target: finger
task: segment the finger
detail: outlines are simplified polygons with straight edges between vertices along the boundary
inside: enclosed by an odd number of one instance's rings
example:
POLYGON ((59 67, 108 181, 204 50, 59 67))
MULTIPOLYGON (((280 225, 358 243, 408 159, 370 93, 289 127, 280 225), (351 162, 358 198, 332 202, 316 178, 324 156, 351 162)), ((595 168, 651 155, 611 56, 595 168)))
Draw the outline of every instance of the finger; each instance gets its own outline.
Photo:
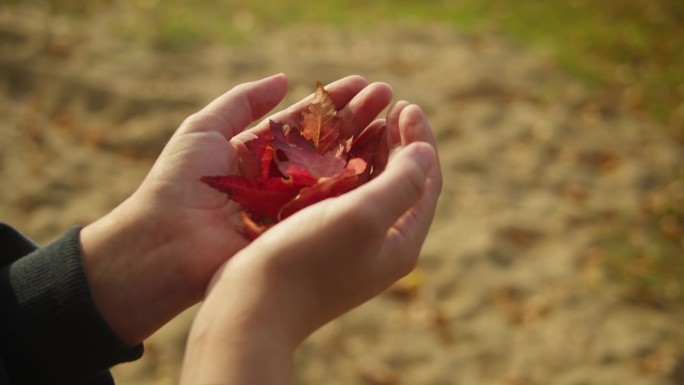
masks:
POLYGON ((341 129, 341 134, 342 138, 348 138, 357 135, 377 117, 383 109, 387 107, 392 98, 392 89, 387 83, 373 83, 365 88, 351 99, 348 104, 338 112, 338 116, 342 119, 343 123, 341 129))
POLYGON ((194 114, 184 123, 183 132, 218 131, 228 140, 242 131, 253 121, 260 118, 277 105, 283 98, 287 92, 288 84, 287 79, 284 74, 279 74, 256 81, 242 84, 236 86, 210 103, 200 111, 194 114))
POLYGON ((425 142, 435 147, 436 145, 432 131, 423 112, 420 107, 414 104, 409 104, 401 109, 398 118, 398 127, 402 145, 406 145, 415 142, 425 142))
POLYGON ((378 119, 369 125, 367 129, 370 130, 383 131, 382 136, 379 140, 379 143, 373 155, 373 166, 371 176, 370 174, 371 179, 383 172, 387 165, 389 157, 390 150, 387 144, 386 133, 386 119, 378 119))
MULTIPOLYGON (((415 265, 421 247, 426 237, 435 214, 438 198, 441 192, 443 181, 437 151, 428 173, 423 194, 419 200, 405 213, 397 220, 387 234, 380 258, 381 265, 393 270, 398 278, 410 272, 415 265)), ((401 143, 423 143, 435 150, 435 142, 428 124, 422 111, 416 105, 405 105, 398 114, 401 143)))
POLYGON ((429 179, 433 181, 434 185, 434 192, 437 196, 441 192, 442 184, 442 177, 438 154, 436 150, 436 142, 429 124, 422 110, 417 105, 409 104, 402 108, 400 112, 398 125, 401 137, 401 141, 403 145, 407 145, 411 143, 422 142, 426 143, 433 148, 435 159, 434 167, 430 171, 429 179))
MULTIPOLYGON (((331 98, 336 109, 339 110, 348 104, 351 99, 368 86, 368 81, 360 75, 351 75, 333 82, 323 87, 331 98)), ((289 107, 281 113, 274 115, 273 118, 280 117, 284 119, 286 115, 290 118, 297 118, 301 111, 307 109, 314 96, 314 92, 305 98, 289 107)))
POLYGON ((438 198, 441 191, 441 176, 436 179, 434 175, 438 167, 433 167, 428 176, 423 194, 417 202, 397 220, 387 233, 379 257, 379 266, 386 271, 391 271, 396 279, 408 274, 414 268, 423 244, 426 238, 435 214, 438 198))
POLYGON ((432 146, 418 142, 401 149, 393 159, 384 172, 368 183, 347 194, 340 197, 339 210, 357 215, 360 223, 356 223, 352 225, 361 227, 371 235, 379 235, 383 237, 401 216, 418 201, 423 194, 429 171, 433 168, 436 161, 436 155, 432 146))
POLYGON ((435 157, 432 167, 429 171, 426 186, 426 192, 427 200, 434 205, 441 191, 443 182, 438 152, 436 150, 436 142, 429 124, 423 112, 417 105, 411 104, 403 108, 399 117, 399 125, 402 143, 406 144, 423 142, 429 145, 433 149, 435 157))
MULTIPOLYGON (((361 91, 368 86, 368 81, 363 77, 356 75, 352 75, 326 85, 325 88, 338 111, 346 105, 361 91)), ((254 133, 258 133, 268 129, 269 126, 268 121, 273 120, 281 123, 293 125, 298 125, 301 112, 306 109, 311 102, 314 94, 313 93, 282 111, 278 112, 248 131, 254 133)))
POLYGON ((387 120, 387 142, 389 148, 393 148, 401 144, 401 136, 399 126, 399 118, 403 109, 410 104, 406 101, 402 100, 396 103, 392 106, 388 112, 386 120, 387 120))

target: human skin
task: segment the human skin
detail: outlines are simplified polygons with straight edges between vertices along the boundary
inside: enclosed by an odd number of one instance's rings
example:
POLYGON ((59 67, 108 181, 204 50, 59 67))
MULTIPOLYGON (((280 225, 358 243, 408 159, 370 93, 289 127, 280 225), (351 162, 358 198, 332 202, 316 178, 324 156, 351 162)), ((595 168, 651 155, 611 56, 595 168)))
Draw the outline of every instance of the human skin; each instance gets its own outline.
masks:
POLYGON ((388 114, 389 147, 399 147, 384 172, 377 178, 345 195, 312 205, 275 226, 229 260, 215 276, 191 331, 183 369, 182 385, 207 384, 289 384, 293 382, 293 355, 298 345, 311 333, 329 321, 375 296, 413 269, 433 217, 442 182, 434 141, 428 123, 419 107, 400 101, 388 114))
MULTIPOLYGON (((267 129, 267 119, 246 132, 245 128, 280 103, 287 90, 287 79, 281 74, 257 81, 239 85, 188 118, 174 134, 141 186, 117 208, 80 232, 84 268, 96 305, 115 332, 130 346, 138 344, 181 311, 205 298, 190 334, 181 384, 286 384, 292 381, 292 355, 302 340, 325 323, 380 293, 414 266, 433 217, 442 182, 434 139, 421 108, 403 101, 393 105, 385 119, 375 119, 392 99, 391 87, 383 83, 370 84, 360 76, 351 76, 325 86, 345 123, 342 130, 344 136, 356 134, 369 125, 387 124, 388 147, 394 151, 385 171, 366 184, 346 194, 317 203, 282 221, 250 244, 240 235, 240 207, 224 195, 198 181, 199 176, 239 174, 239 157, 251 133, 267 129)), ((283 123, 294 122, 309 102, 310 97, 269 117, 283 123)))
MULTIPOLYGON (((199 176, 234 174, 238 172, 238 154, 243 130, 252 122, 258 120, 278 104, 287 92, 287 79, 282 73, 258 81, 238 85, 186 119, 170 139, 144 181, 130 197, 108 214, 82 229, 80 236, 84 268, 95 302, 106 320, 123 341, 132 346, 139 343, 180 312, 202 299, 209 281, 218 268, 248 243, 240 233, 235 221, 240 209, 225 196, 198 181, 199 176)), ((386 107, 392 96, 390 87, 383 83, 370 84, 361 76, 350 76, 329 84, 326 88, 347 122, 343 130, 349 133, 356 127, 365 127, 386 107)), ((307 106, 309 98, 271 116, 274 120, 291 121, 307 106)), ((265 129, 265 121, 251 131, 265 129)))

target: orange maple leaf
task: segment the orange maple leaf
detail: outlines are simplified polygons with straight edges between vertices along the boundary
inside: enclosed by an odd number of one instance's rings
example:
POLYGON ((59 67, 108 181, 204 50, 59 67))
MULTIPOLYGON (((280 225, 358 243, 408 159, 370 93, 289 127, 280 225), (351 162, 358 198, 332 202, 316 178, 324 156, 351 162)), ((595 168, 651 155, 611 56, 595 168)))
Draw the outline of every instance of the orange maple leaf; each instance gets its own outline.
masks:
POLYGON ((316 92, 313 99, 308 108, 309 111, 302 114, 301 127, 302 135, 307 139, 312 141, 319 153, 326 153, 338 144, 338 140, 340 133, 341 120, 336 115, 336 110, 334 105, 320 81, 318 81, 316 92))

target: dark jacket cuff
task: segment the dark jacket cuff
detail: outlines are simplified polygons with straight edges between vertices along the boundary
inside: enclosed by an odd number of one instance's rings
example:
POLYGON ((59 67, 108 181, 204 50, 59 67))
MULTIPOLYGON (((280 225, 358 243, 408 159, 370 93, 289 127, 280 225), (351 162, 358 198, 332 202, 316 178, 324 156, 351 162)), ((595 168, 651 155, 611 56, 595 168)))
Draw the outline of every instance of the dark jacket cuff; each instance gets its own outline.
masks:
POLYGON ((74 227, 62 237, 44 248, 36 250, 3 269, 0 279, 0 302, 3 306, 2 329, 13 345, 11 357, 5 357, 5 361, 28 360, 29 366, 41 369, 20 375, 43 376, 45 383, 67 383, 91 379, 115 364, 138 359, 143 354, 143 346, 129 347, 122 342, 109 326, 97 308, 92 298, 82 265, 79 238, 80 227, 74 227))

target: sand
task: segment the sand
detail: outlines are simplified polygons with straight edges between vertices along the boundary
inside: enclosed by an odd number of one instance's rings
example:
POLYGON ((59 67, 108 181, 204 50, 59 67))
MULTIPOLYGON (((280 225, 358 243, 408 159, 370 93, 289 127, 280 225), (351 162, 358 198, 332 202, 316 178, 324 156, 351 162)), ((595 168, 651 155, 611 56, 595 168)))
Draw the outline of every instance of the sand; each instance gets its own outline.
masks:
MULTIPOLYGON (((449 384, 570 384, 684 384, 683 338, 678 310, 649 307, 627 300, 623 288, 608 278, 591 254, 612 221, 636 217, 650 190, 667 184, 683 163, 683 149, 666 136, 658 124, 596 99, 579 81, 562 72, 550 58, 498 36, 468 36, 439 25, 381 25, 358 31, 321 26, 300 26, 256 36, 250 44, 214 45, 183 52, 162 52, 124 41, 107 27, 106 18, 85 23, 48 16, 27 7, 0 15, 0 218, 44 244, 78 223, 87 224, 113 208, 137 187, 162 147, 183 118, 237 83, 284 71, 292 82, 286 105, 311 92, 316 80, 329 81, 354 73, 393 85, 395 97, 420 104, 428 114, 437 137, 446 182, 439 208, 417 270, 397 287, 324 327, 304 344, 297 355, 297 377, 300 384, 444 385, 449 384)), ((138 362, 114 369, 118 385, 175 384, 193 311, 189 310, 146 341, 146 356, 138 362)))

